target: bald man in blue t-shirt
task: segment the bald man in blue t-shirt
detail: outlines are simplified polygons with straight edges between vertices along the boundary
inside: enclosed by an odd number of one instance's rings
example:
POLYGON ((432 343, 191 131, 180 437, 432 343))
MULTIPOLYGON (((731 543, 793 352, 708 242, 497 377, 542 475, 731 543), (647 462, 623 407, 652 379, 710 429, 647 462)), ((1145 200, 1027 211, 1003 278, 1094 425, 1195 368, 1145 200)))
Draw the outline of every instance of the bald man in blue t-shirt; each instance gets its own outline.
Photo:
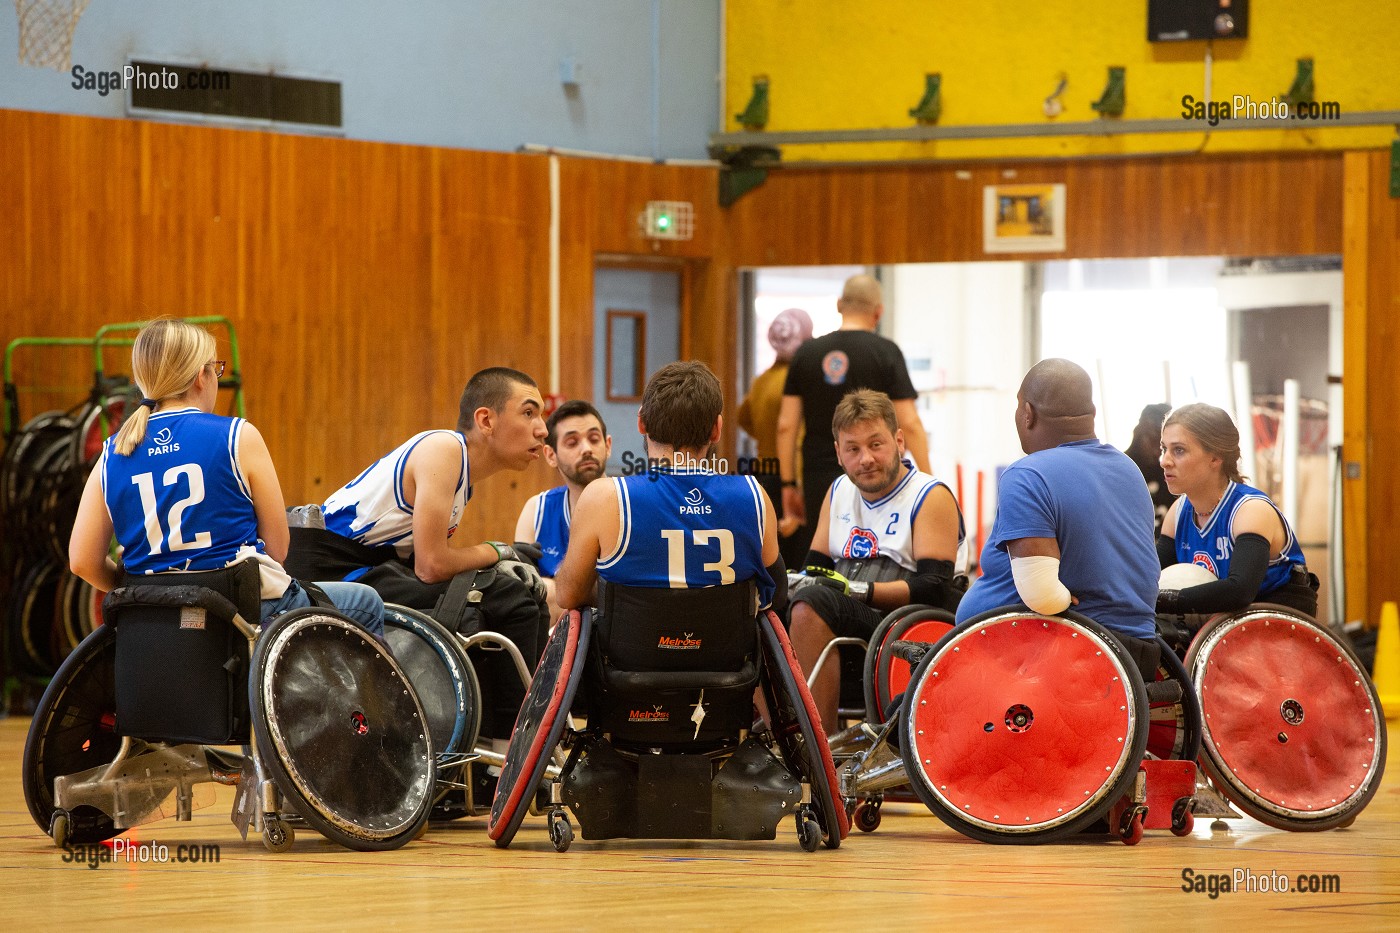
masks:
POLYGON ((956 618, 959 624, 991 609, 1020 604, 1043 614, 1056 614, 1072 607, 1117 635, 1149 680, 1156 668, 1155 607, 1159 569, 1154 537, 1154 514, 1151 499, 1138 468, 1125 454, 1095 438, 1091 381, 1085 370, 1066 359, 1047 359, 1030 368, 1019 390, 1015 424, 1026 457, 1010 465, 999 482, 996 518, 980 559, 983 573, 959 604, 956 618))

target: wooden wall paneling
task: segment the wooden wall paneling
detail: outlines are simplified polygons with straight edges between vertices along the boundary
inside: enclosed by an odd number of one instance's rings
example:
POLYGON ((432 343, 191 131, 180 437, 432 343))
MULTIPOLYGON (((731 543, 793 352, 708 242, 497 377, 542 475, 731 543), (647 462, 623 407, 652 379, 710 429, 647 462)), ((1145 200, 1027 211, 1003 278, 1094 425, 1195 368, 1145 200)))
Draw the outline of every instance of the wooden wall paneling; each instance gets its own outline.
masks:
MULTIPOLYGON (((1365 285, 1365 435, 1367 446, 1362 475, 1370 474, 1364 488, 1367 544, 1365 548, 1367 620, 1378 624, 1381 605, 1386 601, 1400 601, 1400 569, 1395 560, 1395 547, 1390 532, 1400 511, 1400 482, 1396 481, 1393 465, 1400 460, 1400 382, 1391 376, 1400 342, 1400 201, 1389 196, 1389 152, 1382 150, 1349 156, 1359 172, 1364 157, 1367 180, 1366 254, 1363 281, 1365 285)), ((1351 282, 1351 269, 1346 267, 1344 281, 1351 282)))
MULTIPOLYGON (((133 121, 0 111, 0 200, 8 212, 0 230, 0 309, 5 334, 83 335, 106 322, 169 314, 227 314, 240 330, 250 415, 267 434, 290 499, 317 497, 415 429, 454 422, 457 396, 468 373, 483 365, 513 365, 548 380, 548 159, 544 156, 473 152, 133 121)), ((982 260, 981 187, 1001 181, 1063 181, 1068 187, 1068 256, 1315 254, 1343 252, 1343 159, 1334 152, 1221 157, 783 168, 728 210, 716 207, 716 169, 562 158, 561 286, 564 393, 591 396, 592 275, 599 254, 665 257, 687 263, 687 354, 711 364, 728 387, 735 384, 738 313, 735 269, 751 265, 982 260), (697 214, 694 240, 655 244, 640 236, 636 216, 650 199, 691 201, 697 214)), ((1367 153, 1366 218, 1348 222, 1347 279, 1353 284, 1357 249, 1369 250, 1364 290, 1367 329, 1359 347, 1352 331, 1358 293, 1348 286, 1348 382, 1354 393, 1356 354, 1362 351, 1376 373, 1400 343, 1395 204, 1386 197, 1384 153, 1367 153)), ((1348 444, 1370 443, 1367 469, 1400 453, 1400 426, 1390 428, 1391 391, 1374 385, 1366 403, 1349 405, 1348 444)), ((472 536, 507 532, 525 495, 554 481, 539 467, 475 499, 463 529, 472 536)), ((1388 483, 1368 489, 1370 608, 1391 586, 1379 538, 1400 496, 1388 483)), ((88 362, 78 356, 43 361, 42 381, 88 382, 88 362)))
POLYGON ((982 187, 997 183, 1062 182, 1067 185, 1067 249, 1064 255, 1083 258, 1171 255, 1281 255, 1338 253, 1341 245, 1341 155, 1332 152, 1173 159, 1155 157, 1114 160, 950 165, 888 165, 781 169, 770 173, 766 182, 729 209, 725 230, 734 262, 737 266, 962 261, 1045 257, 982 253, 982 187))

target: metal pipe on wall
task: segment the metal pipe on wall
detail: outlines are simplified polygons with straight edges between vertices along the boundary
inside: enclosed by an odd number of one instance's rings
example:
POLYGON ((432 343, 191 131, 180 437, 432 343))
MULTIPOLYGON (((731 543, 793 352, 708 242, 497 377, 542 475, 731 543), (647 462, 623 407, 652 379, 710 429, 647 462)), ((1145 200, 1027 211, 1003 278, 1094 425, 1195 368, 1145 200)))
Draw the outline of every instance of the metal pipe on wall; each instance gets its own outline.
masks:
POLYGON ((561 237, 560 209, 561 204, 559 155, 550 154, 549 159, 549 382, 549 393, 556 395, 561 393, 561 328, 560 259, 561 237))

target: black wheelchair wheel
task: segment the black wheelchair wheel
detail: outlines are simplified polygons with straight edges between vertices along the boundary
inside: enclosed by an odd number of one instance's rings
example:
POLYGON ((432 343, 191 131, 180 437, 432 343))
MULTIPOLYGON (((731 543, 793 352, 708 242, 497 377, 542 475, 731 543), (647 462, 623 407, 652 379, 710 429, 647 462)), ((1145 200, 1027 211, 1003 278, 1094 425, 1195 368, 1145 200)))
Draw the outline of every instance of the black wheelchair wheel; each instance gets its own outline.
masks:
POLYGON ((427 820, 435 782, 434 758, 428 726, 413 688, 393 658, 366 631, 338 614, 311 608, 284 613, 264 629, 255 645, 249 676, 254 733, 264 763, 273 780, 300 814, 326 837, 348 848, 367 851, 399 848, 415 837, 427 820))
POLYGON ((949 826, 974 839, 997 844, 1033 844, 1053 841, 1090 828, 1130 788, 1146 750, 1148 720, 1145 689, 1132 659, 1112 633, 1080 615, 1041 616, 1021 607, 986 612, 946 634, 918 665, 900 713, 901 751, 909 781, 922 801, 949 826))
POLYGON ((881 650, 888 640, 888 632, 891 626, 908 614, 934 607, 921 604, 911 604, 894 610, 887 614, 877 626, 868 641, 864 663, 862 680, 866 711, 866 721, 873 725, 883 722, 882 713, 887 703, 881 704, 875 690, 875 677, 881 650))
POLYGON ((565 727, 570 709, 582 678, 593 623, 591 611, 573 610, 561 617, 547 643, 516 721, 492 803, 487 833, 499 849, 508 847, 522 822, 565 727))
POLYGON ((1182 698, 1175 702, 1156 702, 1149 705, 1149 723, 1148 752, 1162 760, 1196 760, 1200 753, 1202 737, 1202 724, 1201 707, 1189 674, 1171 646, 1160 635, 1157 639, 1161 653, 1156 676, 1157 681, 1175 681, 1182 686, 1182 698))
MULTIPOLYGON (((114 631, 104 626, 93 632, 74 650, 59 668, 42 697, 31 722, 23 753, 22 770, 25 797, 32 819, 45 834, 50 833, 54 812, 54 780, 58 777, 79 773, 113 761, 122 743, 115 731, 115 667, 116 647, 114 631)), ((110 816, 94 808, 82 805, 69 813, 67 838, 70 843, 95 843, 119 835, 110 816)))
MULTIPOLYGON (((834 850, 849 833, 849 823, 844 803, 838 792, 839 786, 829 745, 815 706, 782 624, 773 612, 759 613, 760 645, 764 673, 762 686, 769 708, 773 735, 782 758, 790 771, 809 784, 812 810, 820 827, 821 841, 834 850)), ((799 829, 805 849, 808 830, 803 828, 803 814, 798 812, 799 829)))
POLYGON ((426 716, 435 751, 440 763, 447 762, 458 753, 471 751, 477 742, 481 720, 481 693, 475 671, 457 637, 435 620, 423 613, 403 606, 385 604, 385 637, 395 658, 412 685, 426 716))
POLYGON ((1205 718, 1201 762, 1216 787, 1246 814, 1276 828, 1294 831, 1317 831, 1348 825, 1372 799, 1380 785, 1386 760, 1387 732, 1383 712, 1369 674, 1347 645, 1314 620, 1286 607, 1258 604, 1240 612, 1216 617, 1196 634, 1185 659, 1205 718))

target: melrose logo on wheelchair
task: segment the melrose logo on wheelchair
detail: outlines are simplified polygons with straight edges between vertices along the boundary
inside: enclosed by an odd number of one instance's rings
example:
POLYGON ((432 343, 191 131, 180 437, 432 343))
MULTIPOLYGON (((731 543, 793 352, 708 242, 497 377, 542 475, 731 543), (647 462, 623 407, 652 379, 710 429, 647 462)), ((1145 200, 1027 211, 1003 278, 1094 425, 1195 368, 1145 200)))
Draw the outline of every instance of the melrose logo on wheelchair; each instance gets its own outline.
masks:
POLYGON ((121 865, 160 864, 202 864, 219 863, 221 854, 219 844, 191 843, 179 844, 173 847, 155 842, 138 843, 134 840, 117 838, 105 842, 84 844, 69 844, 62 847, 61 861, 66 864, 81 865, 93 870, 105 863, 121 865))

